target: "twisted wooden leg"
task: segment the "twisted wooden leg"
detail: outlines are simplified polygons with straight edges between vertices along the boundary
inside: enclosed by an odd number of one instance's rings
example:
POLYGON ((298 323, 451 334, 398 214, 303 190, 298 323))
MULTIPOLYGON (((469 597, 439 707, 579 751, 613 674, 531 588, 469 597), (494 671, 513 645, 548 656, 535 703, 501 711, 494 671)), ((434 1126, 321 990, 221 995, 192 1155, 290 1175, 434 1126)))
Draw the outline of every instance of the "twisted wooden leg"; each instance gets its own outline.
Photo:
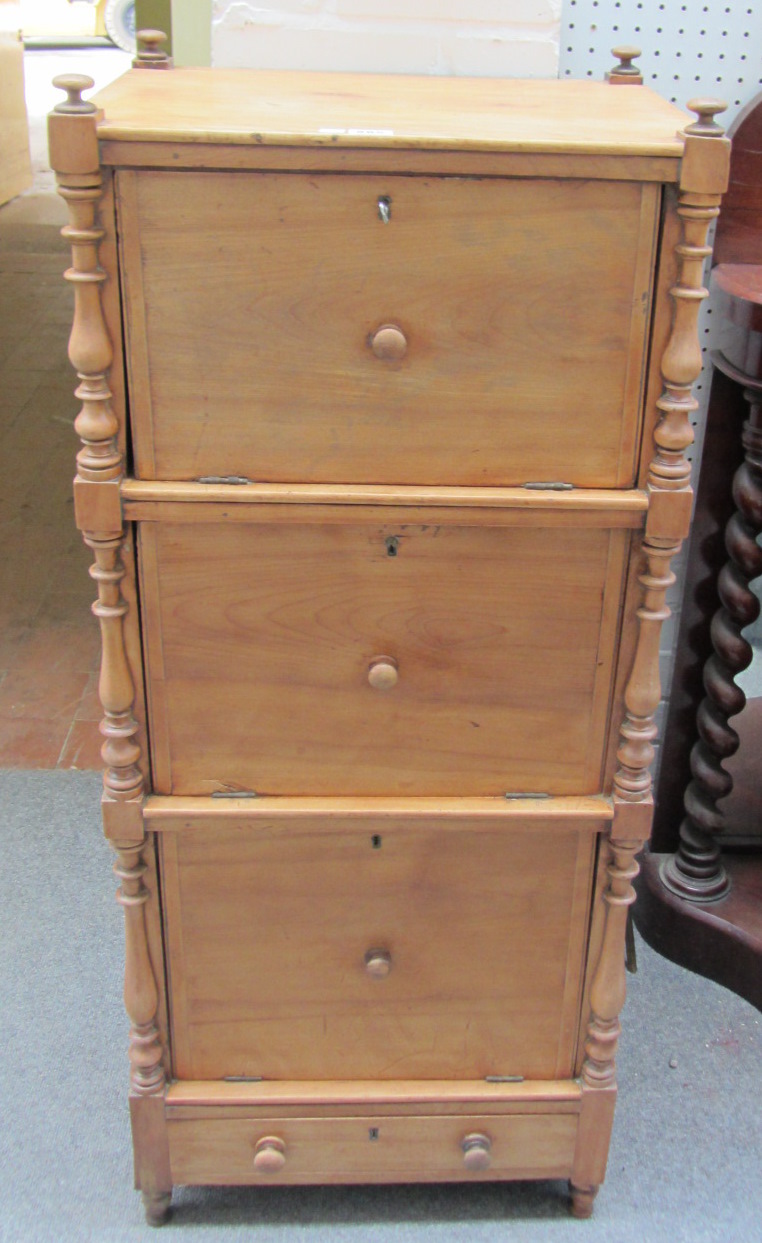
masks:
POLYGON ((681 897, 700 902, 715 901, 726 894, 730 884, 721 860, 718 836, 723 831, 724 817, 718 802, 732 791, 733 781, 721 762, 734 754, 740 741, 728 718, 741 712, 747 699, 734 677, 749 666, 754 652, 741 631, 758 617, 761 605, 749 583, 762 572, 762 549, 757 541, 762 528, 762 394, 748 389, 744 394, 752 410, 742 432, 746 458, 733 479, 733 495, 737 508, 726 529, 726 546, 730 559, 719 574, 718 589, 722 606, 714 616, 711 631, 714 653, 703 670, 706 695, 698 710, 697 723, 699 739, 691 751, 692 780, 684 795, 685 817, 680 827, 680 843, 677 853, 666 860, 660 872, 664 885, 681 897))

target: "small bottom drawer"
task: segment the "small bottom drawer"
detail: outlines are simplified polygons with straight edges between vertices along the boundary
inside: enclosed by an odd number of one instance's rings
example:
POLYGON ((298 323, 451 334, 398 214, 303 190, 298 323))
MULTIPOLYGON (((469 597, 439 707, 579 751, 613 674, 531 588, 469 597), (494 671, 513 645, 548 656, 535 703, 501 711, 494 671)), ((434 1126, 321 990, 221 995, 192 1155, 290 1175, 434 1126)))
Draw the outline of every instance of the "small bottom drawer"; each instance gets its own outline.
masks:
POLYGON ((174 1184, 323 1183, 404 1182, 568 1177, 572 1167, 578 1120, 575 1112, 500 1116, 496 1114, 409 1116, 246 1118, 171 1118, 168 1123, 172 1177, 174 1184))

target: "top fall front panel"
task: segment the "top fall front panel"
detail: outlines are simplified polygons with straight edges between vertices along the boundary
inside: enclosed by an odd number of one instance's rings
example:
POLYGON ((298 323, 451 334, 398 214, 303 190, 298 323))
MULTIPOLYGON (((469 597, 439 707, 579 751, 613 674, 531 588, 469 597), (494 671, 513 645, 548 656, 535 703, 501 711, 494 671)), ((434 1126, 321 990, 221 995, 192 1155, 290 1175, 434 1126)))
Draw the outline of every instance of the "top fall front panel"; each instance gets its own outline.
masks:
POLYGON ((635 476, 660 186, 621 181, 184 171, 117 171, 117 203, 127 315, 128 378, 135 467, 138 477, 177 480, 233 476, 272 482, 504 485, 557 480, 589 487, 627 487, 635 476))

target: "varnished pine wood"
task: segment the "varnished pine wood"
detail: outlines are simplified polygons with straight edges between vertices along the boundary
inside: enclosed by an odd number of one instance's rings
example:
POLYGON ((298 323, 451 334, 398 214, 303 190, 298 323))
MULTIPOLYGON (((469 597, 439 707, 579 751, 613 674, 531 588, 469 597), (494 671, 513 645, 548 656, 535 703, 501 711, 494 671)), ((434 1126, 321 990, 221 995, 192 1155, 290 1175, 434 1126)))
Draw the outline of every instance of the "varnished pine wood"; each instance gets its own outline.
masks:
POLYGON ((676 179, 676 161, 665 157, 651 156, 624 157, 614 154, 588 154, 581 148, 573 153, 550 154, 524 151, 492 152, 457 150, 432 151, 416 149, 412 158, 410 151, 364 147, 300 147, 255 145, 135 141, 128 144, 104 140, 100 145, 102 163, 105 167, 242 170, 308 172, 409 173, 413 162, 415 173, 442 176, 508 176, 585 179, 591 177, 602 180, 671 183, 676 179))
POLYGON ((336 177, 307 178, 127 171, 117 173, 131 360, 129 370, 137 432, 136 474, 177 480, 232 475, 275 481, 419 484, 509 485, 548 480, 588 487, 628 486, 633 481, 659 195, 653 187, 588 181, 572 186, 554 181, 336 177), (577 295, 575 350, 565 349, 568 323, 565 305, 554 296, 560 266, 577 295), (378 359, 371 344, 382 325, 387 338, 393 325, 407 345, 399 359, 378 359), (392 221, 383 226, 376 208, 380 196, 392 198, 392 221), (556 361, 551 369, 537 368, 538 343, 556 361), (606 264, 590 265, 595 248, 604 248, 606 264), (204 299, 192 296, 203 281, 204 299))
POLYGON ((642 85, 643 78, 639 68, 631 63, 642 55, 641 48, 629 45, 621 45, 612 49, 612 55, 617 57, 619 63, 612 68, 605 77, 610 85, 642 85))
POLYGON ((580 81, 482 79, 234 70, 192 69, 176 69, 170 74, 128 74, 100 92, 95 101, 106 114, 99 131, 101 139, 125 144, 141 140, 311 146, 404 148, 517 151, 660 156, 679 160, 683 147, 677 133, 686 123, 686 115, 648 90, 633 92, 611 91, 606 84, 580 81))
POLYGON ((568 1177, 576 1137, 577 1123, 575 1116, 430 1117, 420 1117, 291 1119, 170 1121, 168 1125, 173 1178, 178 1182, 231 1183, 321 1183, 461 1181, 471 1179, 568 1177), (285 1162, 273 1173, 258 1172, 252 1164, 257 1141, 273 1135, 282 1143, 285 1162), (464 1162, 463 1140, 475 1131, 490 1139, 491 1163, 488 1169, 470 1170, 464 1162))
POLYGON ((156 570, 145 582, 146 650, 157 792, 196 795, 241 787, 261 794, 464 795, 536 792, 551 794, 595 793, 600 787, 600 755, 609 712, 611 676, 627 543, 625 532, 564 529, 551 532, 459 526, 444 512, 437 526, 391 525, 384 512, 338 526, 262 524, 219 529, 209 525, 144 524, 140 535, 144 561, 156 570), (367 687, 368 662, 381 653, 397 660, 402 673, 395 691, 380 696, 367 687), (388 556, 388 538, 400 538, 396 556, 388 556))
MULTIPOLYGON (((64 275, 74 288, 74 316, 68 354, 81 382, 74 395, 83 403, 73 426, 83 445, 76 458, 75 504, 84 539, 96 558, 90 570, 99 594, 91 609, 100 626, 102 651, 98 690, 104 714, 100 727, 104 740, 101 753, 105 766, 102 804, 104 828, 116 851, 117 898, 124 911, 125 941, 124 1005, 129 1019, 130 1100, 136 1184, 142 1190, 148 1222, 156 1225, 167 1218, 172 1188, 164 1111, 167 1066, 165 1058, 166 1006, 158 985, 163 973, 163 955, 158 926, 158 891, 153 840, 145 836, 141 812, 145 766, 137 736, 140 725, 134 714, 135 684, 131 667, 142 668, 136 648, 136 605, 132 575, 122 590, 131 562, 131 540, 126 536, 119 501, 119 485, 124 473, 125 431, 112 407, 108 374, 115 355, 100 293, 109 276, 100 263, 99 245, 107 235, 96 214, 104 190, 98 166, 94 106, 80 99, 81 90, 92 82, 73 75, 58 81, 70 97, 50 119, 51 154, 60 192, 69 207, 70 222, 61 232, 71 242, 73 265, 64 275), (72 127, 73 142, 67 146, 67 126, 72 127)), ((108 181, 106 213, 114 212, 108 181)), ((114 287, 107 299, 113 319, 114 287)))
POLYGON ((231 829, 221 816, 213 829, 161 834, 163 890, 171 986, 174 1063, 179 1078, 221 1079, 228 1075, 262 1075, 267 1079, 424 1077, 459 1079, 520 1073, 532 1078, 570 1076, 575 1055, 582 951, 587 929, 594 839, 590 833, 554 831, 547 842, 541 831, 510 831, 508 819, 491 829, 462 820, 442 832, 436 824, 343 823, 332 818, 270 825, 264 816, 231 829), (387 972, 368 972, 368 953, 389 965, 387 972), (533 929, 530 939, 520 936, 530 910, 533 929), (236 956, 227 952, 235 938, 236 956))
MULTIPOLYGON (((479 526, 520 525, 542 528, 568 525, 572 514, 574 527, 622 528, 639 529, 644 526, 649 499, 643 491, 535 488, 434 488, 315 485, 149 482, 125 478, 120 487, 124 518, 137 521, 248 522, 270 518, 282 523, 314 521, 324 525, 348 520, 347 507, 388 506, 390 520, 405 521, 407 507, 415 507, 416 517, 433 525, 447 515, 449 522, 460 516, 463 521, 473 520, 477 509, 479 526)), ((362 511, 353 513, 352 521, 363 521, 362 511)))
POLYGON ((50 118, 52 160, 71 207, 77 300, 72 358, 82 358, 78 516, 95 556, 104 651, 106 830, 117 848, 126 920, 136 1176, 151 1220, 166 1213, 173 1181, 274 1183, 568 1177, 574 1215, 587 1216, 605 1171, 616 1090, 615 1055, 624 990, 622 946, 637 852, 648 833, 659 632, 671 568, 691 510, 686 456, 705 237, 727 175, 727 144, 700 100, 698 126, 648 92, 588 83, 513 83, 175 70, 131 73, 88 109, 50 118), (144 479, 124 479, 125 457, 144 479))
POLYGON ((197 1116, 192 1110, 213 1107, 232 1117, 237 1109, 255 1115, 262 1113, 272 1115, 274 1109, 282 1117, 296 1109, 307 1110, 316 1116, 344 1116, 348 1113, 363 1114, 367 1106, 397 1114, 488 1112, 495 1109, 525 1113, 535 1109, 548 1111, 551 1107, 567 1113, 578 1111, 581 1094, 580 1083, 572 1079, 543 1081, 489 1082, 483 1079, 470 1081, 386 1079, 382 1081, 374 1080, 237 1082, 184 1080, 171 1083, 167 1091, 168 1117, 197 1116))
POLYGON ((125 1008, 131 1022, 130 1039, 131 1093, 137 1096, 163 1095, 165 1083, 162 1047, 155 1021, 158 1005, 158 987, 149 953, 144 907, 150 896, 142 880, 148 868, 141 855, 148 843, 114 843, 117 855, 114 870, 121 883, 117 895, 125 913, 126 960, 124 994, 125 1008))
POLYGON ((136 32, 138 49, 137 54, 132 63, 134 69, 168 70, 173 68, 173 60, 164 49, 163 45, 167 42, 168 37, 166 33, 161 30, 153 29, 141 29, 136 32))
POLYGON ((225 797, 224 806, 214 797, 192 797, 151 795, 146 800, 143 813, 152 831, 196 827, 211 827, 221 819, 226 822, 242 817, 258 819, 262 816, 275 823, 282 818, 308 820, 321 815, 348 822, 359 820, 381 822, 391 817, 397 820, 434 820, 443 828, 465 816, 472 820, 501 820, 514 825, 537 826, 547 833, 556 828, 588 829, 598 833, 613 817, 613 803, 603 796, 536 799, 531 797, 467 798, 374 797, 370 798, 267 798, 225 797))
POLYGON ((719 197, 726 180, 727 144, 718 125, 701 126, 686 141, 686 150, 700 153, 682 171, 676 213, 683 223, 682 236, 675 248, 679 278, 669 291, 674 305, 671 332, 660 362, 665 387, 656 405, 661 415, 653 430, 655 453, 649 465, 647 480, 650 498, 643 552, 645 564, 640 580, 644 590, 643 603, 638 610, 639 630, 634 662, 624 695, 627 712, 622 724, 617 771, 614 780, 615 795, 623 801, 636 802, 651 798, 650 768, 656 735, 655 714, 660 699, 659 644, 662 623, 670 615, 665 596, 675 577, 669 566, 687 532, 690 513, 690 464, 685 454, 694 439, 690 416, 698 404, 691 390, 702 363, 697 324, 700 303, 708 294, 702 284, 703 264, 712 251, 707 241, 708 228, 719 212, 719 197))

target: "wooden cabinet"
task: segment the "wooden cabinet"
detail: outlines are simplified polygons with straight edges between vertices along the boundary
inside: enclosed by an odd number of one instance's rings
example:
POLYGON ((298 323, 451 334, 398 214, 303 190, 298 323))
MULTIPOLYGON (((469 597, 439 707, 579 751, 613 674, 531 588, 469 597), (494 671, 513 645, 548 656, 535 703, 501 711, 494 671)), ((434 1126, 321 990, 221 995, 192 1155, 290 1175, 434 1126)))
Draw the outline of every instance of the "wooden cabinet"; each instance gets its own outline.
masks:
POLYGON ((136 1176, 151 1221, 164 1218, 174 1183, 267 1183, 570 1178, 573 1212, 585 1217, 604 1174, 616 1086, 614 1063, 624 991, 624 931, 638 851, 649 834, 659 634, 673 557, 689 519, 690 386, 701 363, 695 330, 707 236, 726 178, 728 146, 706 102, 694 124, 641 87, 174 70, 152 55, 89 106, 76 79, 50 122, 52 162, 70 211, 75 319, 69 354, 81 378, 76 518, 93 553, 103 645, 104 825, 115 848, 127 937, 126 984, 136 1176))

